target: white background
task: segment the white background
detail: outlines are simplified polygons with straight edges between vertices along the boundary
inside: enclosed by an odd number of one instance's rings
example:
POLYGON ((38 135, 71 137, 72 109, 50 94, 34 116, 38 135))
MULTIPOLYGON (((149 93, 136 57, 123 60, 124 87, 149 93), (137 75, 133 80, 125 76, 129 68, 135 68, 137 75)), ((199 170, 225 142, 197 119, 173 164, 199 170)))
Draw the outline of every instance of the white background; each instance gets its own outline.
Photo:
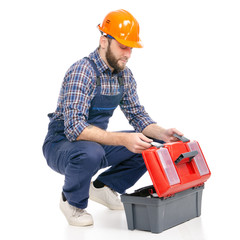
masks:
MULTIPOLYGON (((92 1, 69 0, 13 1, 0 2, 0 68, 1 90, 0 98, 1 122, 0 214, 1 222, 1 239, 33 238, 37 239, 113 239, 117 237, 124 239, 212 239, 222 238, 240 239, 238 230, 240 209, 239 204, 239 125, 240 119, 239 114, 240 44, 240 2, 231 0, 177 0, 161 1, 157 0, 115 1, 110 0, 92 1), (95 222, 94 227, 82 228, 69 227, 58 207, 58 203, 64 178, 48 168, 41 152, 41 148, 47 129, 48 119, 46 114, 55 110, 58 95, 64 75, 70 65, 97 48, 100 35, 96 27, 109 11, 122 8, 128 10, 138 19, 140 26, 140 34, 144 45, 144 49, 134 49, 128 65, 131 69, 137 81, 140 100, 154 120, 164 127, 175 127, 182 131, 188 138, 198 140, 213 174, 206 184, 203 196, 202 213, 201 217, 159 234, 152 234, 147 232, 127 230, 126 220, 123 212, 112 212, 90 201, 88 210, 93 215, 95 222)), ((131 129, 121 112, 117 110, 110 123, 109 130, 131 129)), ((152 183, 147 173, 130 191, 152 183)))

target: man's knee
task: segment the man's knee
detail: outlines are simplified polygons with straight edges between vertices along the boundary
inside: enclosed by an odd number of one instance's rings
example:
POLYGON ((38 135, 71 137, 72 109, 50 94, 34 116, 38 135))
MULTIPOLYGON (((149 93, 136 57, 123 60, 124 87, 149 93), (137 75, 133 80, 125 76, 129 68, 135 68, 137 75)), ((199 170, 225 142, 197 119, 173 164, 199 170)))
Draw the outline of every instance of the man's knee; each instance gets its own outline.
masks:
POLYGON ((100 144, 93 142, 89 142, 87 141, 72 152, 70 155, 69 163, 77 165, 81 168, 85 168, 83 169, 90 172, 93 172, 103 167, 107 166, 105 155, 105 151, 104 150, 100 144))

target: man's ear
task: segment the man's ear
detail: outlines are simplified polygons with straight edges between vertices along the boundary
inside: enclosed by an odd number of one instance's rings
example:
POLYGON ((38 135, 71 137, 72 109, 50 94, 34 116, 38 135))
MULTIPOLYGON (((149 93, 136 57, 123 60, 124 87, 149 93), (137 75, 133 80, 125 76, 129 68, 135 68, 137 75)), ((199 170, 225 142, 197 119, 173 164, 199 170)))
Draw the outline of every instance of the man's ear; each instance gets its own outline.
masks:
POLYGON ((105 36, 101 36, 100 39, 100 45, 102 49, 107 49, 108 45, 108 40, 105 36))

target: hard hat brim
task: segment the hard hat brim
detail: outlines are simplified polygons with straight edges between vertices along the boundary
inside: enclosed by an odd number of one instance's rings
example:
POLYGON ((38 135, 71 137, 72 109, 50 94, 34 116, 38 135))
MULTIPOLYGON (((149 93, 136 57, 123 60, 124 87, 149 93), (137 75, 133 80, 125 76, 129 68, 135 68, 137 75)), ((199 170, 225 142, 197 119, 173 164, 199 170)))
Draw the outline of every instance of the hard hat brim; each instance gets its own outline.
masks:
POLYGON ((142 43, 140 39, 139 40, 138 42, 125 40, 117 37, 115 36, 113 36, 109 33, 103 30, 103 29, 100 25, 100 24, 97 26, 100 31, 106 33, 104 34, 109 34, 116 40, 120 43, 124 45, 125 46, 133 48, 143 48, 143 47, 142 43))
POLYGON ((133 48, 143 48, 143 46, 140 39, 139 40, 138 42, 129 41, 115 37, 115 38, 117 41, 125 46, 133 48))

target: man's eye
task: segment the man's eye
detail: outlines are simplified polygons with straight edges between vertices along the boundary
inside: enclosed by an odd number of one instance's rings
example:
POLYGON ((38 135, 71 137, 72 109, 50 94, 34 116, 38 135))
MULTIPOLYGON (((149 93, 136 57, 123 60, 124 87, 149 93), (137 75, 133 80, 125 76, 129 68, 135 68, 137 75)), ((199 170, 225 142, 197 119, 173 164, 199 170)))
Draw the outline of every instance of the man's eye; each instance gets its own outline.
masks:
POLYGON ((122 45, 124 46, 120 46, 120 48, 124 50, 128 49, 132 50, 133 49, 129 47, 122 45))

